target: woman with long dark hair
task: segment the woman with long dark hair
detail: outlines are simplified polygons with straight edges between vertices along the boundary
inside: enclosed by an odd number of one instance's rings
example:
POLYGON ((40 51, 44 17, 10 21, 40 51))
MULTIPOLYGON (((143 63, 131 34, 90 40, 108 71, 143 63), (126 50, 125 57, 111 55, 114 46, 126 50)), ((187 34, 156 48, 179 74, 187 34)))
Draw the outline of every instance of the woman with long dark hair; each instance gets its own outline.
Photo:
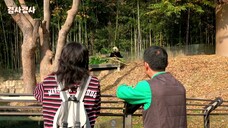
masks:
MULTIPOLYGON (((86 81, 90 74, 88 69, 89 57, 88 51, 86 47, 79 43, 71 42, 66 44, 63 49, 60 56, 58 68, 57 72, 53 73, 49 75, 40 83, 36 87, 34 91, 34 95, 36 99, 42 103, 43 108, 44 128, 53 128, 53 121, 55 114, 60 106, 62 101, 60 97, 60 91, 69 90, 70 95, 75 95, 77 90, 78 86, 84 85, 86 81), (58 82, 63 83, 64 87, 61 89, 58 88, 58 82)), ((83 101, 88 115, 91 127, 93 128, 95 123, 96 119, 100 113, 100 83, 96 77, 92 76, 91 78, 83 101)))

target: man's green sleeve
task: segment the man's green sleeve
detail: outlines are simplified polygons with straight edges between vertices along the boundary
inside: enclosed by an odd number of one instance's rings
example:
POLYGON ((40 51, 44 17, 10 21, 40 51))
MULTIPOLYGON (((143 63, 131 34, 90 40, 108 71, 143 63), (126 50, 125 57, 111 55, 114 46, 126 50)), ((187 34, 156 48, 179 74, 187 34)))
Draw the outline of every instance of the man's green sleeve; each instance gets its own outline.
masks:
POLYGON ((125 84, 120 85, 117 89, 116 94, 118 98, 122 99, 131 104, 144 104, 144 110, 148 109, 149 108, 151 103, 152 93, 148 82, 144 80, 139 82, 138 83, 135 87, 129 86, 125 84))

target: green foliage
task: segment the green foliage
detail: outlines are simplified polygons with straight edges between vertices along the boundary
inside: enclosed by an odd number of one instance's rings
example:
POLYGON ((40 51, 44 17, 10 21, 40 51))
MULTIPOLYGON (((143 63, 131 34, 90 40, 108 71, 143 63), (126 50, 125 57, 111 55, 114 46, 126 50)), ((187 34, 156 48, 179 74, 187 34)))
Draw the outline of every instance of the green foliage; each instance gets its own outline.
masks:
POLYGON ((171 2, 167 0, 162 0, 162 2, 154 4, 152 4, 149 6, 150 7, 148 8, 152 10, 148 12, 145 14, 152 15, 156 15, 159 14, 157 15, 165 14, 163 15, 170 17, 168 16, 172 16, 172 14, 179 15, 181 14, 181 12, 186 10, 187 9, 186 6, 177 5, 176 6, 174 2, 171 2))
POLYGON ((101 52, 101 49, 104 48, 109 48, 113 47, 111 45, 114 41, 114 35, 113 31, 115 31, 111 28, 109 27, 105 27, 101 29, 99 29, 96 31, 96 35, 95 39, 96 37, 94 44, 95 44, 94 46, 96 50, 96 51, 101 52))
POLYGON ((101 48, 100 53, 103 54, 107 54, 111 53, 111 50, 107 48, 103 48, 105 47, 101 48))
POLYGON ((30 127, 37 128, 42 128, 43 126, 43 120, 42 122, 34 121, 17 121, 12 120, 8 121, 0 121, 1 125, 1 128, 5 128, 9 127, 14 128, 12 127, 23 128, 32 128, 30 127))
POLYGON ((152 10, 146 13, 149 15, 159 15, 163 14, 168 17, 173 15, 180 16, 182 12, 187 11, 185 10, 190 9, 197 13, 204 13, 204 9, 201 7, 204 5, 212 7, 214 7, 215 3, 214 5, 213 2, 206 0, 204 0, 199 3, 194 1, 186 2, 182 2, 180 3, 168 0, 162 0, 162 1, 158 3, 152 4, 148 8, 152 10))
POLYGON ((90 64, 101 64, 109 62, 108 61, 108 59, 107 58, 103 58, 99 56, 92 56, 91 58, 90 56, 89 63, 90 64))

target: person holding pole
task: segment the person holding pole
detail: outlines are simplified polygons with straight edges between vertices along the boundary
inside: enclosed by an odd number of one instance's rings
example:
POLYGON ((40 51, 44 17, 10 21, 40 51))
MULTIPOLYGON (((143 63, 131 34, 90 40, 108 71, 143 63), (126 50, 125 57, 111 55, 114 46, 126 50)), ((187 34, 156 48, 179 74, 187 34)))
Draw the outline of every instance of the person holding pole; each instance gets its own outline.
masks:
POLYGON ((186 107, 186 92, 185 88, 175 77, 171 75, 171 73, 165 71, 168 64, 168 55, 165 49, 161 47, 157 46, 151 46, 145 50, 143 58, 144 62, 145 72, 150 79, 148 80, 143 80, 137 83, 136 87, 129 86, 125 84, 118 86, 116 93, 117 97, 124 100, 129 104, 133 105, 137 105, 142 104, 143 106, 143 113, 142 111, 143 119, 143 124, 144 128, 187 128, 186 107))

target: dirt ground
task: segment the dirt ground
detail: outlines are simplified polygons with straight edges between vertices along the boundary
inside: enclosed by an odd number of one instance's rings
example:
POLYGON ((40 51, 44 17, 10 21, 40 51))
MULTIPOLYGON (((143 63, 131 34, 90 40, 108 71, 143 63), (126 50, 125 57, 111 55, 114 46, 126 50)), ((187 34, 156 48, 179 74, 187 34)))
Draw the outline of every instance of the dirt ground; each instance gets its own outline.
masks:
MULTIPOLYGON (((183 56, 173 57, 169 59, 169 64, 167 68, 167 71, 174 75, 180 82, 182 82, 186 89, 187 93, 187 97, 202 98, 208 98, 213 99, 216 97, 222 97, 223 99, 228 101, 228 57, 224 57, 215 55, 205 55, 183 56)), ((148 79, 144 72, 143 62, 140 60, 136 61, 125 62, 127 64, 123 66, 120 71, 114 70, 103 70, 100 72, 96 73, 96 75, 99 79, 101 84, 101 90, 102 94, 111 94, 115 95, 115 93, 117 86, 124 83, 130 85, 136 85, 139 80, 148 79)), ((20 73, 15 80, 15 75, 11 76, 14 78, 2 78, 9 72, 5 73, 4 72, 0 74, 0 88, 5 88, 5 86, 18 86, 18 84, 24 85, 21 79, 19 79, 20 73)), ((9 73, 12 74, 14 73, 9 73)))
MULTIPOLYGON (((169 59, 169 64, 167 68, 167 71, 173 74, 178 80, 182 82, 186 89, 187 93, 187 97, 202 98, 208 98, 213 99, 216 97, 221 97, 225 100, 228 100, 228 57, 224 57, 215 55, 196 55, 192 56, 182 56, 169 59)), ((101 84, 101 90, 102 94, 115 94, 115 89, 116 91, 117 86, 124 83, 130 85, 135 85, 139 81, 144 79, 148 79, 144 72, 143 61, 135 61, 133 62, 129 62, 119 71, 103 71, 97 76, 100 80, 101 84)))

